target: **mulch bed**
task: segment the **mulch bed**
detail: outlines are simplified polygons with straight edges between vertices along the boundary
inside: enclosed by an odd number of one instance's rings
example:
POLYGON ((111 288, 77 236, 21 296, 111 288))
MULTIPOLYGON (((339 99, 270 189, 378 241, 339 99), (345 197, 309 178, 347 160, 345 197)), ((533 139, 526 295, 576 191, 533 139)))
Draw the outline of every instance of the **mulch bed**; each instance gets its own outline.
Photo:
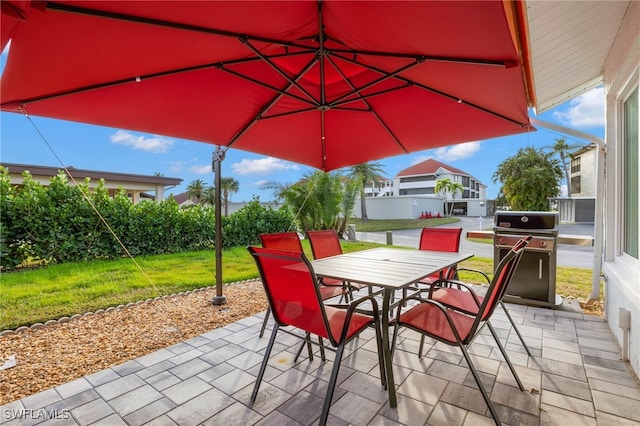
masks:
POLYGON ((250 281, 225 286, 224 293, 228 303, 215 307, 211 302, 216 289, 209 289, 157 299, 93 315, 82 316, 65 323, 56 323, 37 330, 29 330, 0 337, 0 365, 13 354, 16 359, 16 366, 0 371, 0 406, 13 401, 125 362, 229 324, 267 309, 267 303, 263 287, 259 281, 250 281))

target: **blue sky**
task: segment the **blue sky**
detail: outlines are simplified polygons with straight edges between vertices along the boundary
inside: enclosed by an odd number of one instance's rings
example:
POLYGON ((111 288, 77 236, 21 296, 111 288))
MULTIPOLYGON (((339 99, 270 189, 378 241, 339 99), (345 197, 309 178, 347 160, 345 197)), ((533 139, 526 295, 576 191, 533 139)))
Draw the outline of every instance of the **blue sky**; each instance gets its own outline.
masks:
MULTIPOLYGON (((191 180, 200 179, 212 185, 211 156, 216 146, 203 143, 162 136, 31 116, 32 123, 22 115, 1 112, 0 117, 0 158, 2 162, 62 167, 67 166, 83 169, 150 175, 160 173, 165 176, 183 179, 182 185, 167 191, 174 194, 183 193, 191 180)), ((389 178, 393 178, 398 172, 420 161, 433 158, 469 173, 486 185, 488 199, 495 198, 500 186, 492 182, 492 175, 503 160, 517 153, 518 149, 525 146, 543 147, 552 145, 557 138, 564 137, 569 144, 587 144, 588 142, 541 128, 537 131, 521 135, 472 142, 379 160, 389 178)), ((254 194, 266 201, 273 199, 272 191, 260 188, 264 182, 273 181, 284 183, 294 182, 312 168, 305 166, 230 148, 223 163, 222 175, 233 177, 239 181, 239 192, 231 195, 231 201, 249 201, 254 194)), ((604 89, 599 87, 538 116, 531 113, 532 117, 570 127, 604 138, 604 89)), ((4 69, 6 57, 6 51, 0 56, 0 69, 4 69)))

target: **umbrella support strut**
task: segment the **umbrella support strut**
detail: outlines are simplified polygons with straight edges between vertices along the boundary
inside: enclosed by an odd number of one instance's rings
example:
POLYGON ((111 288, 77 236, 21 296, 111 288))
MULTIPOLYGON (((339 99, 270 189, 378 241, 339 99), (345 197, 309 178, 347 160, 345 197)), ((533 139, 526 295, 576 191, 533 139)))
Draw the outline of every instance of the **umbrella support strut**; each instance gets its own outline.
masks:
POLYGON ((215 198, 215 259, 216 281, 216 296, 213 297, 212 302, 213 305, 222 305, 226 303, 226 298, 223 294, 222 267, 222 237, 221 214, 221 164, 225 157, 226 149, 217 146, 213 154, 212 165, 214 172, 215 198))

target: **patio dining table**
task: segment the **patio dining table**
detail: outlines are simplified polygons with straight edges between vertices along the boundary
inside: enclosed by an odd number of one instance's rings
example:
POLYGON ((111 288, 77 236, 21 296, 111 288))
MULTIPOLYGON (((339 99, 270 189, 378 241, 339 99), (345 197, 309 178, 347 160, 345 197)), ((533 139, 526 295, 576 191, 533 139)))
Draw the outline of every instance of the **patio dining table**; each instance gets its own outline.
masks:
POLYGON ((381 314, 383 347, 385 368, 390 406, 397 407, 397 402, 392 364, 392 354, 389 338, 389 320, 391 311, 397 306, 398 302, 392 304, 392 298, 396 290, 405 289, 414 283, 428 276, 442 271, 467 259, 471 258, 473 254, 441 252, 419 250, 388 248, 376 248, 315 260, 311 262, 315 272, 319 276, 366 284, 382 288, 383 294, 381 314))

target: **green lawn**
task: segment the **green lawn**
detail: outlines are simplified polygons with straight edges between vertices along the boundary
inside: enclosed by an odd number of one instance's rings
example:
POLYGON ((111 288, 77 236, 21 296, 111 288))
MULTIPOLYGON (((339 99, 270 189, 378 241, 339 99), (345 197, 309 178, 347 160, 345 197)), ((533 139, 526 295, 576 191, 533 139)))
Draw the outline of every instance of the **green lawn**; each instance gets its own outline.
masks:
POLYGON ((364 221, 360 219, 350 219, 348 223, 350 224, 354 224, 357 232, 380 232, 396 230, 411 229, 417 229, 427 227, 442 225, 459 222, 461 219, 454 217, 443 217, 445 218, 422 219, 404 219, 382 220, 375 220, 371 219, 364 221))
MULTIPOLYGON (((205 251, 144 257, 136 259, 140 268, 130 259, 52 265, 42 268, 2 274, 0 290, 0 330, 8 329, 73 315, 170 294, 206 287, 214 285, 215 270, 214 251, 205 251)), ((223 275, 225 283, 255 278, 259 275, 254 262, 245 248, 240 247, 223 251, 223 275)), ((591 292, 591 271, 587 269, 565 268, 559 267, 556 287, 559 294, 585 299, 591 292)), ((492 259, 473 258, 460 265, 490 273, 493 265, 492 259)), ((342 242, 344 252, 351 252, 381 246, 380 244, 359 242, 342 242)), ((305 239, 303 245, 307 254, 311 257, 310 247, 305 239)), ((463 274, 462 279, 473 280, 473 275, 463 274)))

